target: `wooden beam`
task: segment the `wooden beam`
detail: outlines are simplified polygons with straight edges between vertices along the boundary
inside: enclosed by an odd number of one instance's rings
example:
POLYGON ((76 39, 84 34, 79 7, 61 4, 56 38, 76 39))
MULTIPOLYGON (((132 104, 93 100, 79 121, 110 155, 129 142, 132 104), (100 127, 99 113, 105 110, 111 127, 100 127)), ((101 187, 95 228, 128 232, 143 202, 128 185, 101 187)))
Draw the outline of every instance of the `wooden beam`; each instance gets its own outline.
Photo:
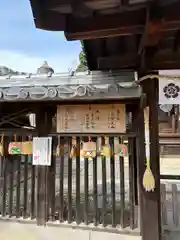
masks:
POLYGON ((124 6, 128 6, 129 4, 129 0, 121 0, 121 5, 124 6))
POLYGON ((34 20, 37 28, 44 30, 51 31, 63 31, 66 27, 66 22, 67 20, 65 15, 55 12, 48 11, 44 11, 42 14, 44 20, 40 22, 36 20, 39 18, 37 18, 34 20), (57 23, 58 21, 58 25, 57 23))
POLYGON ((148 8, 146 12, 146 18, 145 29, 140 40, 139 46, 138 49, 138 54, 141 54, 144 48, 145 48, 148 46, 154 46, 158 44, 160 40, 161 34, 161 30, 163 27, 163 20, 161 14, 161 9, 160 9, 157 7, 151 7, 153 8, 148 8), (157 14, 154 14, 155 13, 157 14))
POLYGON ((157 52, 157 46, 146 46, 143 50, 142 54, 140 55, 141 59, 139 63, 139 67, 138 68, 140 72, 146 72, 148 71, 150 66, 155 66, 153 65, 154 63, 154 57, 157 52))
POLYGON ((73 13, 73 15, 79 17, 84 18, 89 17, 93 17, 93 10, 86 6, 84 0, 80 0, 76 1, 72 1, 71 5, 73 13))
POLYGON ((175 35, 175 38, 173 46, 173 51, 176 52, 179 50, 180 44, 180 30, 178 30, 175 35))
POLYGON ((30 2, 33 13, 34 21, 37 29, 38 28, 43 30, 56 31, 60 31, 65 29, 66 27, 66 16, 57 12, 49 11, 45 8, 44 4, 40 3, 40 1, 32 0, 30 0, 30 2), (58 25, 57 23, 58 21, 58 25))
POLYGON ((178 62, 172 62, 168 61, 170 62, 158 62, 154 64, 153 64, 152 69, 150 65, 149 68, 149 69, 156 70, 171 70, 180 69, 180 63, 178 62))
MULTIPOLYGON (((72 5, 77 4, 78 6, 81 2, 83 4, 87 2, 92 2, 89 0, 44 0, 43 3, 43 4, 45 8, 51 10, 49 9, 54 9, 58 7, 72 5)), ((101 0, 100 1, 101 3, 101 0)))
POLYGON ((93 10, 89 8, 85 5, 86 0, 78 0, 74 1, 70 0, 54 0, 48 1, 50 0, 44 0, 43 4, 43 8, 47 11, 48 10, 53 10, 55 13, 56 11, 59 12, 63 7, 63 9, 65 8, 70 9, 71 13, 72 11, 74 16, 83 17, 91 17, 93 12, 93 10))
MULTIPOLYGON (((47 9, 52 9, 65 5, 77 4, 78 5, 79 3, 83 3, 83 4, 88 2, 92 3, 92 1, 90 0, 44 0, 43 3, 44 7, 47 9)), ((129 0, 119 0, 122 2, 120 2, 122 6, 127 6, 129 4, 129 0)), ((105 0, 99 0, 95 2, 99 2, 99 4, 103 4, 103 1, 105 0)))
POLYGON ((179 62, 180 60, 180 53, 174 52, 167 51, 169 52, 159 53, 155 54, 153 60, 156 62, 162 62, 160 61, 168 62, 166 61, 173 62, 179 62))
MULTIPOLYGON (((133 11, 131 14, 125 13, 116 15, 112 15, 106 16, 108 15, 101 16, 94 18, 78 19, 71 18, 69 19, 67 28, 65 31, 65 35, 67 40, 84 40, 100 38, 107 37, 112 37, 128 35, 139 34, 143 34, 145 23, 145 11, 141 10, 137 11, 133 11)), ((178 16, 174 16, 174 18, 168 19, 163 18, 163 20, 158 22, 156 21, 149 23, 148 27, 150 32, 156 31, 157 38, 152 39, 153 33, 151 33, 148 42, 150 44, 154 44, 160 40, 158 34, 162 32, 180 30, 180 15, 178 16)))
MULTIPOLYGON (((141 9, 130 11, 124 11, 119 14, 105 15, 99 15, 95 17, 87 17, 92 12, 86 11, 85 14, 86 17, 83 20, 82 17, 74 17, 71 15, 61 14, 55 11, 51 11, 53 4, 59 6, 71 4, 72 10, 73 12, 73 6, 68 0, 64 2, 64 0, 59 1, 55 0, 51 1, 47 0, 43 1, 43 4, 35 0, 31 0, 31 6, 33 11, 34 19, 37 28, 54 31, 65 31, 65 34, 68 40, 81 40, 85 39, 106 37, 111 36, 111 37, 124 35, 139 34, 143 33, 146 20, 146 13, 145 9, 141 9)), ((180 4, 179 2, 163 8, 163 27, 158 31, 178 30, 180 27, 180 17, 178 9, 180 8, 180 4)), ((80 7, 74 10, 83 14, 84 9, 83 5, 85 0, 80 0, 75 4, 80 7)))
POLYGON ((145 19, 146 13, 143 9, 140 10, 131 12, 131 19, 129 16, 129 12, 121 13, 123 14, 103 15, 92 18, 87 18, 82 20, 81 18, 77 18, 75 19, 72 17, 69 18, 68 25, 65 34, 67 40, 84 39, 100 38, 104 37, 113 36, 128 35, 142 33, 144 28, 145 19))
MULTIPOLYGON (((145 25, 147 23, 146 14, 146 9, 139 9, 134 11, 126 11, 119 14, 108 15, 100 16, 92 18, 87 18, 82 21, 83 19, 70 17, 67 28, 65 32, 65 37, 66 35, 67 40, 85 39, 89 39, 107 37, 111 37, 127 35, 138 34, 143 34, 145 25)), ((149 10, 151 15, 149 18, 153 20, 147 24, 147 29, 150 36, 148 43, 151 44, 154 40, 154 44, 160 40, 158 34, 162 32, 174 30, 178 30, 180 27, 180 16, 178 10, 176 10, 180 8, 180 3, 171 6, 165 7, 159 12, 154 12, 156 11, 149 10), (157 38, 154 37, 156 34, 157 38)))
MULTIPOLYGON (((60 6, 66 5, 70 5, 72 1, 70 0, 44 0, 43 3, 44 8, 47 9, 51 10, 52 9, 56 8, 60 6)), ((78 0, 77 1, 78 3, 78 0)))
POLYGON ((42 11, 42 7, 41 5, 38 1, 34 0, 30 0, 30 3, 33 15, 34 20, 36 27, 39 26, 43 25, 43 21, 44 21, 42 17, 43 17, 42 11))
MULTIPOLYGON (((92 4, 92 0, 43 0, 43 5, 46 9, 52 9, 56 8, 60 6, 67 5, 71 5, 73 2, 78 3, 79 1, 83 1, 83 3, 86 3, 91 2, 92 4)), ((119 1, 121 5, 127 7, 129 5, 130 9, 131 8, 135 9, 137 5, 137 8, 142 7, 146 7, 147 5, 146 1, 145 3, 143 3, 129 4, 129 1, 130 0, 121 0, 119 1)), ((104 0, 97 0, 93 2, 99 2, 99 4, 103 4, 104 0)), ((37 2, 42 2, 41 0, 35 0, 37 2)), ((163 3, 162 4, 162 5, 168 5, 168 2, 167 4, 163 3)), ((155 2, 158 0, 152 0, 155 2)), ((34 1, 34 0, 30 0, 30 2, 33 1, 34 1)), ((159 4, 160 5, 161 5, 161 3, 159 4)), ((169 5, 171 4, 170 2, 169 5)), ((177 0, 173 0, 175 1, 177 0)))
MULTIPOLYGON (((99 69, 109 69, 128 68, 137 67, 140 60, 140 56, 137 55, 139 54, 124 54, 126 55, 115 56, 105 57, 101 57, 97 59, 97 64, 99 69)), ((179 69, 180 67, 180 54, 178 53, 159 53, 154 55, 148 65, 144 67, 151 69, 156 69, 154 70, 161 69, 179 69)))
POLYGON ((140 59, 140 57, 136 54, 126 54, 121 56, 107 57, 102 57, 98 58, 97 63, 98 61, 98 68, 101 69, 111 69, 126 68, 132 66, 130 67, 135 67, 140 59))

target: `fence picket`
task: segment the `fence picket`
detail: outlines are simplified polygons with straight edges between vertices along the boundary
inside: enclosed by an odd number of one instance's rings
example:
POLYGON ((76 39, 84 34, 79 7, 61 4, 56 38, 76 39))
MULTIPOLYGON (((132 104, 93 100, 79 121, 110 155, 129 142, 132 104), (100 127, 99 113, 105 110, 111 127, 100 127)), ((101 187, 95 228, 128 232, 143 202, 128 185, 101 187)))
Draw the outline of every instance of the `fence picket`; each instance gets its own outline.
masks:
MULTIPOLYGON (((78 225, 82 223, 88 225, 92 224, 98 227, 103 225, 105 228, 110 225, 115 228, 121 226, 121 230, 128 226, 132 229, 137 228, 135 224, 134 204, 134 192, 133 173, 134 168, 132 164, 135 159, 130 159, 130 165, 127 156, 117 158, 113 150, 116 144, 115 139, 118 138, 112 135, 106 136, 109 140, 107 145, 111 147, 111 156, 102 156, 101 150, 105 143, 105 139, 104 135, 99 135, 102 141, 97 148, 96 157, 92 159, 90 157, 85 159, 79 154, 82 147, 82 142, 89 141, 87 136, 81 135, 74 137, 76 145, 75 147, 76 151, 74 156, 70 155, 72 147, 72 136, 64 134, 60 136, 53 134, 53 162, 47 171, 48 181, 46 184, 46 191, 47 199, 46 203, 47 213, 47 221, 52 221, 59 220, 59 223, 64 222, 71 224, 75 221, 78 225), (59 147, 59 151, 55 157, 55 150, 59 147)), ((3 166, 1 166, 2 177, 2 183, 0 187, 0 191, 2 198, 0 205, 0 214, 6 218, 8 214, 13 217, 19 218, 23 216, 23 218, 31 217, 31 219, 36 219, 37 201, 37 168, 32 165, 32 155, 24 156, 11 156, 14 166, 14 170, 13 175, 10 175, 9 166, 10 156, 6 155, 6 160, 2 161, 3 166), (9 189, 9 179, 10 177, 11 195, 6 196, 9 189), (12 206, 16 206, 13 212, 12 206), (11 205, 12 201, 14 205, 11 205)), ((92 135, 92 141, 97 142, 97 136, 92 135)), ((123 136, 119 136, 123 143, 123 136)), ((130 135, 133 141, 135 136, 130 135)), ((18 135, 18 139, 22 136, 18 135)), ((23 139, 27 139, 25 135, 23 139)))
POLYGON ((173 217, 173 222, 176 227, 179 225, 179 208, 178 197, 177 184, 172 184, 172 201, 173 217))
POLYGON ((167 214, 166 199, 166 188, 165 184, 161 184, 161 202, 162 216, 162 223, 165 225, 167 225, 167 214))

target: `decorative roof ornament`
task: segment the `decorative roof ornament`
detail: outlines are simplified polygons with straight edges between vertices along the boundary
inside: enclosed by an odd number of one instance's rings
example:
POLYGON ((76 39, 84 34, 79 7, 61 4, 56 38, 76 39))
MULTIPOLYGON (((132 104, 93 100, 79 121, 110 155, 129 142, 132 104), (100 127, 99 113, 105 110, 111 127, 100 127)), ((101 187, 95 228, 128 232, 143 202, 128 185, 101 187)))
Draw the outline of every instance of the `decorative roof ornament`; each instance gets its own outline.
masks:
POLYGON ((47 61, 44 61, 43 65, 37 69, 37 74, 50 74, 54 73, 54 70, 48 65, 47 61))

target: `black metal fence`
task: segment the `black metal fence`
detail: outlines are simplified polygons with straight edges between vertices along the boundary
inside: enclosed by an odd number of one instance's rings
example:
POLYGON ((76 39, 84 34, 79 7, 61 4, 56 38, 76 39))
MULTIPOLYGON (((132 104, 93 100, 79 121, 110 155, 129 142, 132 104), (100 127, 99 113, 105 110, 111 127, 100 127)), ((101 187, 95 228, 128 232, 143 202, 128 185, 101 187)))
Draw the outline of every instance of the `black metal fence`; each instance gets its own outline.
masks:
MULTIPOLYGON (((87 138, 80 136, 76 137, 76 156, 71 157, 72 141, 72 137, 63 137, 53 136, 53 149, 52 164, 48 169, 47 174, 48 178, 47 185, 48 197, 47 201, 48 205, 47 222, 55 221, 80 224, 82 223, 86 225, 92 224, 96 226, 108 226, 125 228, 128 227, 132 230, 138 228, 138 199, 137 182, 136 159, 136 137, 127 135, 125 138, 121 136, 109 136, 109 143, 112 153, 110 157, 106 157, 98 155, 93 158, 84 158, 80 157, 81 141, 87 141, 87 138), (128 149, 129 153, 127 157, 115 156, 113 149, 116 141, 121 142, 128 139, 128 149), (59 138, 62 151, 61 155, 56 157, 56 150, 58 143, 59 138)), ((24 156, 26 155, 0 156, 0 170, 1 175, 0 182, 0 211, 1 217, 18 217, 36 219, 37 201, 37 180, 38 176, 36 167, 32 165, 32 155, 24 156)), ((91 138, 97 143, 97 150, 103 144, 104 136, 91 138)), ((9 138, 8 142, 15 137, 9 138)))

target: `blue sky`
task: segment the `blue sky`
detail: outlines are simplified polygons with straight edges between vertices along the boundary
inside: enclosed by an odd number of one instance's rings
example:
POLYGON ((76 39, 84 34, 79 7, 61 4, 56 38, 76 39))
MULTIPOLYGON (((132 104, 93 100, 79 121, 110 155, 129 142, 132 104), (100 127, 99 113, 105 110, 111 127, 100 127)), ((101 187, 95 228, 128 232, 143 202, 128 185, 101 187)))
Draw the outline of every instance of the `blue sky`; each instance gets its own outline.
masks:
POLYGON ((0 17, 1 15, 0 28, 1 32, 0 41, 0 66, 6 66, 18 71, 35 72, 38 67, 46 60, 48 61, 49 65, 53 67, 56 72, 66 71, 73 66, 78 63, 78 55, 80 51, 80 44, 78 41, 68 42, 65 38, 63 32, 53 32, 43 31, 35 28, 32 14, 30 6, 29 0, 1 0, 0 17))

